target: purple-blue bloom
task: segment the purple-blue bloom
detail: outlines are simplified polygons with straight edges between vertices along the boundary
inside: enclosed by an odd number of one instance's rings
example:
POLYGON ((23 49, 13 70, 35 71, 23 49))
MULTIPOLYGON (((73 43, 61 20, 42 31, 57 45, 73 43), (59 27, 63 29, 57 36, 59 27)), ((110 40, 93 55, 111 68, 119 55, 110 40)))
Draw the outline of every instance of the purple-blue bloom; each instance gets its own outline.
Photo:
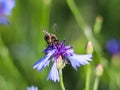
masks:
POLYGON ((36 87, 32 85, 33 86, 27 87, 27 90, 38 90, 38 87, 36 87))
POLYGON ((0 24, 8 24, 8 20, 7 20, 6 16, 8 16, 12 13, 11 12, 15 5, 15 1, 13 0, 0 0, 0 24))
POLYGON ((58 81, 59 83, 59 77, 58 68, 59 70, 58 66, 58 64, 61 60, 63 63, 63 64, 67 64, 68 60, 72 66, 76 71, 78 66, 79 68, 79 66, 88 64, 88 60, 89 61, 93 60, 91 59, 92 55, 90 54, 83 55, 79 55, 74 53, 73 47, 69 46, 67 46, 65 45, 65 41, 61 42, 63 43, 53 44, 48 46, 44 51, 44 53, 47 55, 45 56, 38 61, 34 64, 33 68, 35 68, 39 71, 42 71, 45 67, 49 65, 51 59, 52 62, 53 60, 53 65, 48 76, 47 80, 49 79, 54 81, 54 82, 58 81))
POLYGON ((107 41, 106 46, 107 51, 112 55, 120 53, 120 46, 119 42, 115 39, 111 39, 107 41))

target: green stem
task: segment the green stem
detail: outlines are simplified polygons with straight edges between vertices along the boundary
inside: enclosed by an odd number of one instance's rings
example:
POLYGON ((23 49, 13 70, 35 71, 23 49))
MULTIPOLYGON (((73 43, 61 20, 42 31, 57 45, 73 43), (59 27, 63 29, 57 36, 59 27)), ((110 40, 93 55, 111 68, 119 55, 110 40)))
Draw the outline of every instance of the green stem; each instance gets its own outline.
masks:
POLYGON ((61 89, 64 90, 65 90, 65 87, 63 81, 62 69, 59 69, 60 82, 61 89))
POLYGON ((94 84, 93 90, 98 90, 99 78, 100 77, 96 76, 94 84))
POLYGON ((87 39, 87 40, 92 41, 94 48, 94 49, 97 54, 99 58, 99 61, 102 54, 102 49, 99 43, 95 38, 93 35, 91 27, 88 26, 85 22, 80 11, 80 9, 78 9, 74 1, 75 0, 67 0, 67 3, 68 5, 71 10, 71 11, 73 14, 77 22, 83 33, 87 39))
POLYGON ((91 66, 88 64, 86 67, 86 79, 85 90, 89 90, 90 88, 90 82, 91 70, 91 66))

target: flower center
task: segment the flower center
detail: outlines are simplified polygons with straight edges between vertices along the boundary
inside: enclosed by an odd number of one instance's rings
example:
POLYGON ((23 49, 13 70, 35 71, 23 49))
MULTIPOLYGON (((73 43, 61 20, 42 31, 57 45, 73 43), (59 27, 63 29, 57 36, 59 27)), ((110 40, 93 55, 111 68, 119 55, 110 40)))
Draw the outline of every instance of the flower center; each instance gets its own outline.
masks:
POLYGON ((61 55, 62 59, 67 53, 67 50, 71 49, 73 47, 67 46, 66 47, 64 42, 60 43, 56 45, 53 45, 53 48, 56 49, 55 54, 54 52, 54 57, 59 58, 61 55))

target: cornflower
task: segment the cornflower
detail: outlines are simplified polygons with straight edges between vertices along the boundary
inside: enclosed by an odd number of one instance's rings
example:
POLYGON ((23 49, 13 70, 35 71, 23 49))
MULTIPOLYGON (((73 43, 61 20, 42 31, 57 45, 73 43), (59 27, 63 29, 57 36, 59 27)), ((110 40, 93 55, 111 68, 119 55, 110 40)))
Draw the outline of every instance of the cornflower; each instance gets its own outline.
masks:
MULTIPOLYGON (((74 51, 73 47, 70 46, 66 46, 65 44, 65 40, 62 42, 58 42, 60 41, 56 40, 56 38, 52 36, 48 37, 52 39, 51 40, 47 40, 48 43, 49 43, 48 46, 44 51, 43 51, 46 55, 34 64, 33 68, 36 69, 41 72, 47 65, 48 67, 51 60, 53 63, 52 67, 47 78, 48 81, 49 79, 54 81, 54 82, 58 81, 59 83, 59 75, 58 70, 63 69, 67 63, 68 65, 69 61, 70 63, 75 70, 77 70, 78 67, 82 65, 85 65, 89 63, 88 61, 89 61, 93 60, 91 59, 92 55, 91 54, 81 55, 75 54, 74 51), (53 38, 53 42, 50 42, 50 43, 48 41, 52 41, 53 38)), ((52 34, 47 33, 47 34, 52 35, 52 34)))
POLYGON ((8 24, 9 23, 6 17, 7 15, 8 17, 11 13, 11 12, 15 5, 15 1, 13 0, 0 0, 0 24, 8 24))
POLYGON ((120 53, 120 46, 119 42, 115 39, 111 39, 107 41, 106 46, 107 51, 112 55, 115 55, 120 53))
POLYGON ((27 90, 38 90, 38 87, 36 87, 32 85, 33 86, 27 87, 27 90))

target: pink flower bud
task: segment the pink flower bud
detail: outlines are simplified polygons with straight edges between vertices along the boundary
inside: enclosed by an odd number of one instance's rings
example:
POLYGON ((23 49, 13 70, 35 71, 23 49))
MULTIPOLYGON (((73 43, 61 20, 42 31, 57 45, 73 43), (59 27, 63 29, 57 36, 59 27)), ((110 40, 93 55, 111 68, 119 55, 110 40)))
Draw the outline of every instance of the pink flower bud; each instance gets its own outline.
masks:
POLYGON ((93 54, 93 45, 91 41, 89 41, 87 45, 87 51, 86 49, 87 53, 91 54, 92 52, 93 54))
POLYGON ((103 73, 103 65, 102 64, 98 64, 96 68, 96 76, 101 76, 103 73))

